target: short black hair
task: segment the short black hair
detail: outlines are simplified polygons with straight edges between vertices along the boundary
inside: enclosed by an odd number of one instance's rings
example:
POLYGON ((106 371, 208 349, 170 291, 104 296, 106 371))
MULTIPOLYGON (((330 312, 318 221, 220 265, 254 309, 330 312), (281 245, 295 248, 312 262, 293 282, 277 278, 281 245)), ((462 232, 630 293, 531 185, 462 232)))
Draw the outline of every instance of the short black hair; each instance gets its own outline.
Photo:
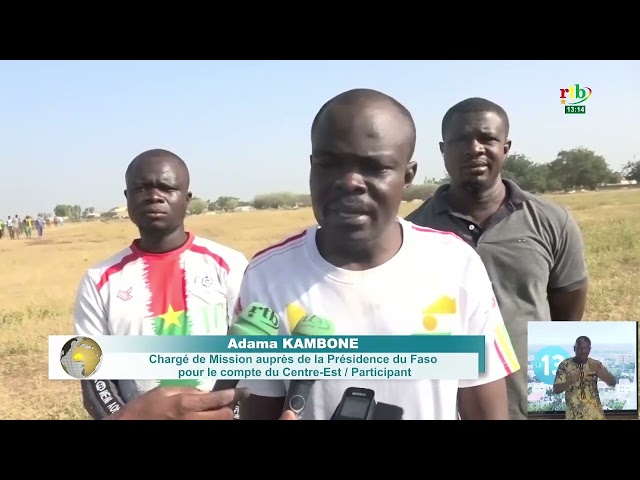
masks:
POLYGON ((408 109, 398 101, 392 97, 382 92, 376 90, 363 88, 359 88, 346 91, 337 95, 326 102, 320 109, 314 117, 311 128, 311 132, 312 138, 317 126, 319 120, 324 112, 337 105, 351 105, 364 104, 368 102, 386 102, 396 109, 400 115, 408 121, 410 129, 410 153, 409 158, 411 158, 415 150, 417 133, 414 119, 408 109))
POLYGON ((125 181, 130 177, 131 172, 137 163, 142 160, 150 157, 167 158, 175 159, 180 166, 185 169, 188 173, 189 171, 187 166, 183 159, 174 153, 170 151, 162 149, 152 149, 144 152, 135 157, 129 164, 126 170, 125 175, 125 181))
POLYGON ((575 343, 576 345, 581 342, 585 342, 591 345, 591 340, 586 336, 580 336, 576 339, 575 343))
POLYGON ((489 100, 478 97, 472 97, 461 101, 451 107, 445 114, 442 120, 441 131, 443 139, 454 115, 458 114, 477 113, 494 113, 499 116, 505 125, 507 136, 509 132, 509 119, 505 110, 497 104, 489 100))

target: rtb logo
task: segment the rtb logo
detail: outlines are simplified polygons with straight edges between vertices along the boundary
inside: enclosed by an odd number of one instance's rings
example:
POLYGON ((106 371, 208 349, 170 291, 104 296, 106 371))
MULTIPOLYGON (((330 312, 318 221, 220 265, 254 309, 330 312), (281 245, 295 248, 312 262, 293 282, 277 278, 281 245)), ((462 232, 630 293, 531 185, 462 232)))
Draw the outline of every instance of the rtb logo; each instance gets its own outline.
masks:
POLYGON ((590 87, 582 86, 578 83, 567 88, 560 88, 560 103, 564 106, 565 114, 586 114, 586 108, 584 104, 592 95, 592 90, 590 87))

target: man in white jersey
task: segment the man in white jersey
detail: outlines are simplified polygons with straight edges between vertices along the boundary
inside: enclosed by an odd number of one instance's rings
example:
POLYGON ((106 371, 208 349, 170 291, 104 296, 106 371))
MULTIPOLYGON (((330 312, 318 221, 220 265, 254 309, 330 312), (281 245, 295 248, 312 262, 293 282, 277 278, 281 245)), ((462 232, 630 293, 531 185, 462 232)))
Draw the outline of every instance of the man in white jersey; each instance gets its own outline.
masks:
MULTIPOLYGON (((189 172, 183 160, 173 153, 163 150, 151 150, 138 155, 130 164, 125 174, 128 211, 132 222, 138 227, 140 238, 118 253, 88 270, 79 286, 74 311, 75 335, 226 335, 230 318, 247 262, 243 254, 230 248, 185 231, 184 220, 191 197, 189 172)), ((157 387, 179 386, 192 388, 180 392, 197 394, 196 389, 211 391, 214 383, 195 380, 171 381, 81 381, 85 408, 94 419, 103 418, 121 409, 124 404, 157 387)), ((168 408, 189 409, 200 403, 182 399, 168 404, 168 408)), ((135 404, 144 407, 154 402, 143 399, 135 404)), ((153 393, 158 399, 164 394, 153 393)))
MULTIPOLYGON (((313 210, 318 224, 254 256, 245 272, 236 311, 252 302, 262 302, 283 318, 280 334, 290 334, 304 313, 319 315, 333 321, 336 335, 409 335, 414 334, 485 335, 488 370, 476 380, 347 380, 322 380, 314 383, 303 419, 330 419, 347 387, 366 387, 374 390, 378 401, 401 406, 408 419, 509 419, 505 377, 518 368, 486 271, 480 258, 471 247, 455 235, 416 226, 398 217, 403 191, 413 181, 417 166, 412 160, 416 141, 416 128, 410 113, 393 98, 373 90, 359 89, 342 93, 325 104, 315 118, 311 129, 310 188, 313 210)), ((241 419, 276 419, 282 410, 289 381, 240 381, 252 394, 241 406, 241 419)))

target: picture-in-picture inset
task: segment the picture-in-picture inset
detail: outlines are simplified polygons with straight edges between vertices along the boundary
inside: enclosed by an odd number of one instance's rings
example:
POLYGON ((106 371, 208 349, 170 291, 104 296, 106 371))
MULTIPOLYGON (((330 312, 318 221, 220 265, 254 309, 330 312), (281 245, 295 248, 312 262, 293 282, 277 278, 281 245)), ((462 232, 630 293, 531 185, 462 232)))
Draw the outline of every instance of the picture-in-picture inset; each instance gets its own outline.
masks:
POLYGON ((588 322, 528 322, 528 419, 602 420, 607 419, 638 419, 638 391, 637 376, 638 354, 638 321, 592 321, 588 322))

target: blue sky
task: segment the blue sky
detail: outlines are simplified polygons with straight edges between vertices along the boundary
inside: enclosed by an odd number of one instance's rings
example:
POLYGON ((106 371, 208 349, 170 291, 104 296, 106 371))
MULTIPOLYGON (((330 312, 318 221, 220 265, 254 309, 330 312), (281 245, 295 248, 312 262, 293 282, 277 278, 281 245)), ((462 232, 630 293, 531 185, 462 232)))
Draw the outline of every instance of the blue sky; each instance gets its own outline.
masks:
POLYGON ((123 204, 124 172, 131 159, 148 148, 166 148, 181 156, 191 168, 193 194, 207 199, 229 194, 248 200, 258 193, 287 190, 301 193, 308 191, 309 128, 314 115, 325 101, 344 90, 360 87, 379 89, 403 102, 413 114, 419 131, 415 158, 419 164, 418 179, 443 176, 444 169, 438 147, 441 117, 452 104, 471 96, 482 96, 503 105, 510 117, 513 151, 526 154, 536 161, 552 161, 559 150, 582 146, 593 149, 617 169, 640 153, 638 140, 640 97, 635 94, 640 84, 640 61, 192 61, 1 61, 0 84, 3 93, 0 120, 2 187, 0 191, 0 215, 50 212, 58 202, 97 207, 99 212, 123 204), (565 115, 559 100, 560 89, 578 83, 594 90, 585 115, 565 115))
POLYGON ((576 338, 583 335, 590 338, 594 349, 599 345, 612 344, 628 344, 635 345, 637 336, 638 323, 633 321, 582 322, 540 322, 536 321, 528 323, 528 345, 573 345, 576 338))

